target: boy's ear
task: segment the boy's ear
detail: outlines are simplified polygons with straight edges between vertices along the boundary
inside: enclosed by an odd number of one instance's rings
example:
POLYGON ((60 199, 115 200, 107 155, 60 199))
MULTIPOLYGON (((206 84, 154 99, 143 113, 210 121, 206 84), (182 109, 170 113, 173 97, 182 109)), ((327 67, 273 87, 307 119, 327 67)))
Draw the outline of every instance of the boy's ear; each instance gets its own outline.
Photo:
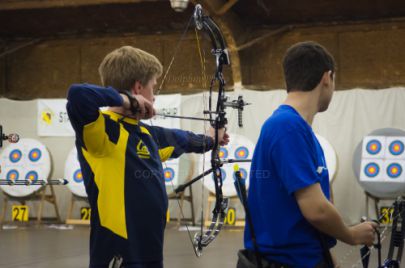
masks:
POLYGON ((132 88, 131 89, 131 93, 137 95, 141 93, 142 85, 140 82, 141 81, 135 81, 135 82, 132 88))
POLYGON ((335 73, 331 70, 329 70, 328 73, 331 80, 333 81, 335 77, 335 73))
POLYGON ((333 82, 333 72, 331 71, 328 71, 324 72, 324 73, 322 77, 322 80, 324 84, 328 84, 333 82))

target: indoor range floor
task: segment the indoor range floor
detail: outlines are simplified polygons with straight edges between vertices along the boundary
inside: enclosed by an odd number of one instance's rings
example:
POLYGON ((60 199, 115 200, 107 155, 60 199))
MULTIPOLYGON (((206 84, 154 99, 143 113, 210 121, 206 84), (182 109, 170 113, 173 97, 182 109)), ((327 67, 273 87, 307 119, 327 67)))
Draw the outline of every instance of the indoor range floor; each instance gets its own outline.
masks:
MULTIPOLYGON (((38 227, 24 227, 6 226, 0 232, 0 267, 49 268, 74 268, 87 267, 88 261, 88 246, 89 228, 77 226, 56 226, 50 225, 38 227)), ((222 230, 217 238, 203 251, 203 255, 199 258, 195 257, 187 231, 181 231, 173 224, 169 224, 166 230, 165 239, 164 260, 165 268, 236 267, 236 251, 242 247, 243 229, 228 229, 222 230)), ((340 261, 342 268, 361 267, 359 252, 360 247, 351 247, 342 243, 338 243, 333 252, 340 261)), ((382 243, 382 259, 386 258, 389 242, 389 236, 382 243)), ((370 268, 377 267, 377 251, 373 251, 370 258, 370 268)))

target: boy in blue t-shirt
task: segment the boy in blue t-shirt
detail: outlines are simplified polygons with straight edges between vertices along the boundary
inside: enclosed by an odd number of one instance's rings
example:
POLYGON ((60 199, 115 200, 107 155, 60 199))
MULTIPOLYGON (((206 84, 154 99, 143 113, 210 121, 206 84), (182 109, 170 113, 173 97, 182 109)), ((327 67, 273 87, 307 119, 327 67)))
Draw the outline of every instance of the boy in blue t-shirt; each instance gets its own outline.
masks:
MULTIPOLYGON (((248 203, 259 252, 274 267, 298 267, 306 268, 331 267, 329 249, 336 244, 336 239, 352 245, 362 244, 373 245, 376 223, 367 222, 348 228, 329 199, 329 176, 323 151, 312 129, 311 125, 315 115, 326 110, 331 100, 335 86, 335 63, 333 58, 325 48, 314 42, 303 42, 294 45, 287 50, 283 63, 288 96, 285 101, 264 123, 255 150, 252 162, 248 203)), ((245 248, 254 252, 251 228, 246 223, 245 236, 245 248)), ((239 261, 238 267, 244 267, 239 261)))

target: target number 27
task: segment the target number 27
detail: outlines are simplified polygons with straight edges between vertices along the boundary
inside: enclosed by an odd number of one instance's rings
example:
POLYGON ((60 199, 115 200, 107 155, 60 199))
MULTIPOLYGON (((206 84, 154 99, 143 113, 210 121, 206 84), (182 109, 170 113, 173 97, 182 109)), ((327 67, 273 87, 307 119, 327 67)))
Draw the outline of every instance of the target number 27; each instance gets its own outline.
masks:
POLYGON ((84 220, 90 220, 91 210, 91 208, 89 207, 83 207, 80 209, 81 219, 84 220))
POLYGON ((13 205, 12 208, 12 221, 16 221, 27 222, 28 220, 29 213, 29 209, 27 205, 13 205))

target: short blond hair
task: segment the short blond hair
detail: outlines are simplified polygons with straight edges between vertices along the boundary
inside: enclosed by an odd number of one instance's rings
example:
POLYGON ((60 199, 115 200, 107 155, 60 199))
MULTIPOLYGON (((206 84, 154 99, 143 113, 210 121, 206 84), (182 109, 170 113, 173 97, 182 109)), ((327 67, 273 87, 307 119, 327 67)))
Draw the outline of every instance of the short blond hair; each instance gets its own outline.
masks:
POLYGON ((158 59, 155 56, 140 49, 129 46, 123 46, 107 54, 101 63, 98 69, 103 86, 110 86, 118 90, 129 90, 132 88, 136 81, 140 81, 144 86, 155 76, 160 77, 162 73, 162 65, 158 59))

